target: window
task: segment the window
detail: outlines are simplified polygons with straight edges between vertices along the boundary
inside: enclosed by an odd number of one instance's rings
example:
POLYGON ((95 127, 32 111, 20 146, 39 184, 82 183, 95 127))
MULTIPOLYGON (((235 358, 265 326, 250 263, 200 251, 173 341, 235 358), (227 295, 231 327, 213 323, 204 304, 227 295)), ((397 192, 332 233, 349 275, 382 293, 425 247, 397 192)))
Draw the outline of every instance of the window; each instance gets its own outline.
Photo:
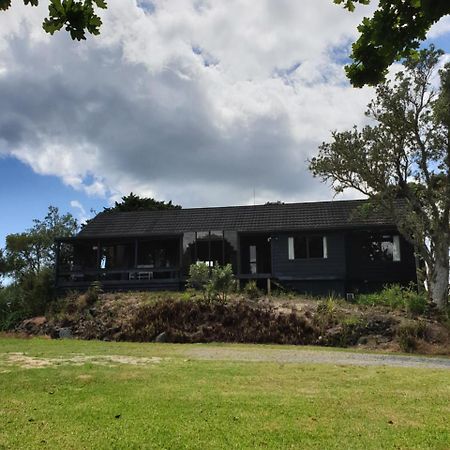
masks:
POLYGON ((392 261, 397 262, 401 260, 400 249, 400 237, 397 235, 379 234, 381 235, 370 235, 364 244, 364 248, 366 256, 370 261, 392 261))
POLYGON ((256 245, 250 245, 249 248, 249 253, 250 273, 252 274, 256 274, 257 272, 257 262, 256 249, 256 245))
POLYGON ((289 260, 299 259, 316 258, 328 258, 327 241, 326 236, 296 236, 294 237, 288 237, 288 254, 289 260))

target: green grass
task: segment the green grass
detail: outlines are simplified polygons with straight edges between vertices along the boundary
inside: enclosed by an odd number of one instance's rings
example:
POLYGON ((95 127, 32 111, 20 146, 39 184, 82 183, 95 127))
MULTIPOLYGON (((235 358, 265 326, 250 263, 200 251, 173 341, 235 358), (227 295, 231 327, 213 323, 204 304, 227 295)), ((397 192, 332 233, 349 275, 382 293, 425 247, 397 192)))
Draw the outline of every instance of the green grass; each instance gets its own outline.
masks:
POLYGON ((403 368, 338 366, 190 360, 184 354, 186 345, 111 343, 75 341, 24 340, 0 338, 0 353, 19 352, 43 358, 67 357, 74 353, 89 355, 159 356, 165 358, 161 363, 142 366, 123 365, 99 366, 90 362, 79 366, 62 364, 55 367, 36 369, 26 369, 0 362, 0 448, 60 448, 69 449, 92 448, 110 449, 149 448, 179 449, 250 448, 362 448, 366 449, 417 448, 450 449, 450 431, 448 425, 450 410, 449 371, 403 368))

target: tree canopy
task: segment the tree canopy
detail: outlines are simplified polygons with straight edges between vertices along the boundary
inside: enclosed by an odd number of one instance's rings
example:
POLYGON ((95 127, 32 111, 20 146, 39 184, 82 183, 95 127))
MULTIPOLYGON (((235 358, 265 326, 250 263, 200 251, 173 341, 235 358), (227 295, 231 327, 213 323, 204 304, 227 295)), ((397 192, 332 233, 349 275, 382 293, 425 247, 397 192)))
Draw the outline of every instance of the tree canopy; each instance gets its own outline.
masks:
POLYGON ((437 73, 439 58, 442 53, 432 48, 418 52, 418 58, 410 57, 405 60, 405 69, 398 74, 393 82, 384 82, 377 87, 376 97, 368 106, 367 116, 374 120, 376 124, 341 132, 332 132, 332 141, 321 145, 317 156, 310 161, 310 168, 314 175, 330 182, 337 193, 352 188, 369 197, 371 203, 391 215, 402 233, 415 247, 427 266, 427 278, 430 296, 441 308, 447 304, 448 293, 450 227, 449 221, 450 213, 450 62, 437 73))
MULTIPOLYGON (((107 9, 107 4, 105 0, 49 0, 49 10, 48 17, 44 19, 43 26, 44 30, 52 35, 63 28, 68 32, 73 40, 86 40, 86 31, 93 35, 99 35, 102 23, 101 19, 96 12, 96 8, 107 9)), ((0 0, 0 10, 8 10, 11 6, 11 0, 0 0)), ((36 6, 39 4, 39 0, 23 0, 25 5, 36 6)))
POLYGON ((120 212, 137 211, 144 211, 175 209, 181 209, 181 206, 172 204, 172 201, 167 202, 163 201, 159 201, 152 198, 143 197, 139 197, 139 195, 135 195, 132 191, 128 196, 123 196, 120 202, 116 201, 114 206, 109 208, 104 208, 104 212, 122 211, 120 212))
MULTIPOLYGON (((429 29, 435 23, 443 16, 450 14, 450 0, 379 0, 377 9, 371 18, 364 18, 358 29, 360 35, 357 41, 353 44, 351 57, 353 62, 346 66, 346 73, 352 84, 356 87, 361 87, 366 84, 375 85, 383 81, 390 65, 399 59, 417 57, 420 41, 424 40, 429 29)), ((343 4, 346 9, 353 12, 356 3, 368 5, 371 0, 333 0, 337 4, 343 4)))
POLYGON ((0 270, 4 273, 11 275, 18 283, 23 277, 31 274, 36 276, 42 269, 53 267, 55 260, 55 239, 58 237, 66 237, 73 236, 79 228, 76 219, 69 213, 61 215, 57 207, 50 206, 47 214, 43 220, 35 219, 32 227, 26 231, 21 233, 11 234, 6 237, 6 246, 4 250, 0 252, 0 270))

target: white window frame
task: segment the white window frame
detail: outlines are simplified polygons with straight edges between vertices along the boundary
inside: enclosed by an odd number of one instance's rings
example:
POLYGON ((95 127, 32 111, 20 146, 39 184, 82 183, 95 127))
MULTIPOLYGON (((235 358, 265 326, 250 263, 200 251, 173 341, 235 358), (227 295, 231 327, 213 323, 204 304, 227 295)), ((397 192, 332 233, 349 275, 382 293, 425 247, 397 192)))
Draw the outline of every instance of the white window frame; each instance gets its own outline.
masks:
POLYGON ((400 238, 400 236, 398 235, 394 235, 393 238, 393 261, 396 262, 400 262, 401 260, 400 238))
MULTIPOLYGON (((293 236, 289 236, 288 239, 288 259, 292 261, 296 259, 295 257, 294 238, 293 236)), ((328 257, 328 251, 327 236, 324 235, 322 238, 323 240, 323 254, 322 259, 327 259, 328 257)), ((311 258, 304 258, 306 259, 310 259, 311 258)), ((313 258, 311 259, 316 259, 317 258, 313 258)))
POLYGON ((328 258, 328 249, 327 240, 327 236, 323 236, 323 258, 326 259, 328 258))
POLYGON ((289 260, 295 260, 294 241, 294 237, 290 236, 289 238, 288 236, 288 256, 289 260))

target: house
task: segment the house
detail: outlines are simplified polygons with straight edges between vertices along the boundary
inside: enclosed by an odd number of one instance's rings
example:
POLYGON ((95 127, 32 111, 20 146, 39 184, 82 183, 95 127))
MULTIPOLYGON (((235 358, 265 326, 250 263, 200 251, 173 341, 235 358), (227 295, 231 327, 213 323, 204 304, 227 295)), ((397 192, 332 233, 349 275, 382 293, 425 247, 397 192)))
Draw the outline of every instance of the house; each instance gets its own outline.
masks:
POLYGON ((155 290, 184 288, 190 265, 200 260, 210 265, 231 263, 237 278, 242 283, 251 279, 266 283, 269 279, 288 288, 316 295, 322 295, 334 292, 339 295, 377 290, 387 283, 403 283, 416 282, 416 262, 412 246, 401 236, 390 218, 378 213, 362 214, 361 210, 364 200, 278 204, 263 205, 178 209, 160 211, 106 212, 100 213, 73 238, 58 239, 57 246, 56 276, 58 289, 85 289, 94 281, 99 280, 106 290, 151 289, 155 290))

